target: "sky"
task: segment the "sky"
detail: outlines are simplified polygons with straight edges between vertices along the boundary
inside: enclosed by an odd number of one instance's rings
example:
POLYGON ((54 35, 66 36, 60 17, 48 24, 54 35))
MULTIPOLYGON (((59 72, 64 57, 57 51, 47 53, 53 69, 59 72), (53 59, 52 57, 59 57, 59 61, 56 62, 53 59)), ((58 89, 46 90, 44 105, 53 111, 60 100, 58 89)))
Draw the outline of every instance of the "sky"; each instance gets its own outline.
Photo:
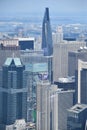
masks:
POLYGON ((0 15, 7 15, 22 14, 26 13, 27 14, 35 14, 39 15, 38 14, 42 15, 44 11, 45 6, 46 7, 49 7, 50 11, 51 16, 52 15, 56 14, 60 16, 69 16, 67 15, 80 16, 85 17, 87 14, 87 0, 0 0, 0 15))

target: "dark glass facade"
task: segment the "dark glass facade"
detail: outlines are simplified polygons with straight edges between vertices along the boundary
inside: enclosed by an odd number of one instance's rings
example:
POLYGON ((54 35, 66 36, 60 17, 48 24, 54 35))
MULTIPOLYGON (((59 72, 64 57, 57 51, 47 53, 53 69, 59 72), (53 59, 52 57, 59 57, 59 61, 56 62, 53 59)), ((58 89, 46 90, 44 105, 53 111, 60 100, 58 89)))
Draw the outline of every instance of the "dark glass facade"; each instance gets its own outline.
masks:
POLYGON ((81 103, 87 104, 87 69, 82 69, 81 74, 81 103))
POLYGON ((42 48, 44 51, 44 55, 48 55, 49 56, 53 54, 53 50, 52 39, 52 34, 50 22, 49 13, 49 8, 46 8, 45 13, 43 20, 42 31, 42 48))
POLYGON ((8 58, 4 65, 3 66, 3 67, 0 73, 0 103, 3 105, 0 105, 0 124, 6 125, 10 125, 14 123, 16 119, 23 119, 27 120, 27 74, 25 70, 25 66, 23 65, 22 64, 19 58, 8 58), (2 80, 1 78, 2 76, 2 80))
POLYGON ((76 104, 75 107, 72 108, 68 110, 68 114, 67 123, 67 130, 85 130, 85 125, 87 117, 87 105, 83 104, 82 105, 80 104, 81 105, 76 104))
POLYGON ((26 50, 27 49, 34 50, 34 41, 32 40, 24 41, 26 40, 22 41, 19 41, 19 45, 21 50, 26 50))

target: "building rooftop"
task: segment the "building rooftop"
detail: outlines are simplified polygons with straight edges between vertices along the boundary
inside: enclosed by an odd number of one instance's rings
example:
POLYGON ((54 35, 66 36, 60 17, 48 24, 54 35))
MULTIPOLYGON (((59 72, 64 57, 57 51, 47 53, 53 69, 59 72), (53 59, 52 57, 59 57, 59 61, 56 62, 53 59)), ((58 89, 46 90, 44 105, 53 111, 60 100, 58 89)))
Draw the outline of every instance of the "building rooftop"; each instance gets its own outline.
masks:
POLYGON ((31 37, 27 38, 18 38, 19 41, 34 41, 36 39, 34 37, 31 37))
POLYGON ((75 105, 69 109, 67 110, 70 112, 79 113, 86 109, 87 109, 87 105, 85 104, 77 104, 75 105))
POLYGON ((7 58, 4 64, 4 66, 10 66, 13 61, 15 65, 16 66, 22 66, 22 62, 21 62, 20 58, 7 58))
POLYGON ((87 43, 84 41, 71 41, 63 40, 60 44, 59 42, 60 45, 69 44, 76 44, 83 43, 87 43))
POLYGON ((75 76, 71 76, 69 77, 64 78, 60 78, 59 77, 58 82, 63 83, 70 83, 75 82, 75 76))
POLYGON ((86 46, 82 47, 82 46, 76 51, 71 51, 68 53, 73 53, 77 54, 82 53, 87 53, 87 47, 86 46))
POLYGON ((72 93, 70 92, 74 93, 76 91, 74 90, 65 90, 62 88, 57 88, 57 91, 56 89, 55 94, 68 93, 72 93))

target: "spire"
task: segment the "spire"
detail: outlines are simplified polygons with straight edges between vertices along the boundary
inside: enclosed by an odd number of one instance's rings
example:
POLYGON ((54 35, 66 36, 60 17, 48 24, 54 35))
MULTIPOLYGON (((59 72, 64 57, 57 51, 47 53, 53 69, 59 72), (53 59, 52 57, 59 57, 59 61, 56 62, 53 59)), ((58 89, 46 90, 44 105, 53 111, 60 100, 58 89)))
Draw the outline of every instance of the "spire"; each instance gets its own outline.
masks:
POLYGON ((47 21, 49 21, 49 8, 46 7, 45 13, 47 21))
POLYGON ((52 39, 52 34, 50 22, 49 13, 49 8, 47 8, 46 7, 45 12, 43 20, 42 31, 42 48, 44 51, 44 55, 45 55, 49 56, 53 54, 53 50, 52 39))

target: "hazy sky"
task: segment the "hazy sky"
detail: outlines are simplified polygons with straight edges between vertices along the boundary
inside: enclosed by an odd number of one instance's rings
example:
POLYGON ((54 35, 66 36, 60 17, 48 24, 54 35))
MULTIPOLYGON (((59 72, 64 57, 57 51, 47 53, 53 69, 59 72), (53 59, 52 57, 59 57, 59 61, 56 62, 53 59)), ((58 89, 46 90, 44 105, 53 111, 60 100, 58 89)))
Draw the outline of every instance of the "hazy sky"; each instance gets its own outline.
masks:
POLYGON ((50 9, 50 13, 53 15, 55 13, 61 16, 62 15, 72 15, 72 13, 75 17, 76 15, 79 16, 86 16, 87 14, 87 0, 0 0, 0 15, 3 14, 7 15, 11 14, 20 13, 26 13, 35 14, 33 13, 41 14, 45 11, 44 10, 45 7, 49 7, 50 9))

